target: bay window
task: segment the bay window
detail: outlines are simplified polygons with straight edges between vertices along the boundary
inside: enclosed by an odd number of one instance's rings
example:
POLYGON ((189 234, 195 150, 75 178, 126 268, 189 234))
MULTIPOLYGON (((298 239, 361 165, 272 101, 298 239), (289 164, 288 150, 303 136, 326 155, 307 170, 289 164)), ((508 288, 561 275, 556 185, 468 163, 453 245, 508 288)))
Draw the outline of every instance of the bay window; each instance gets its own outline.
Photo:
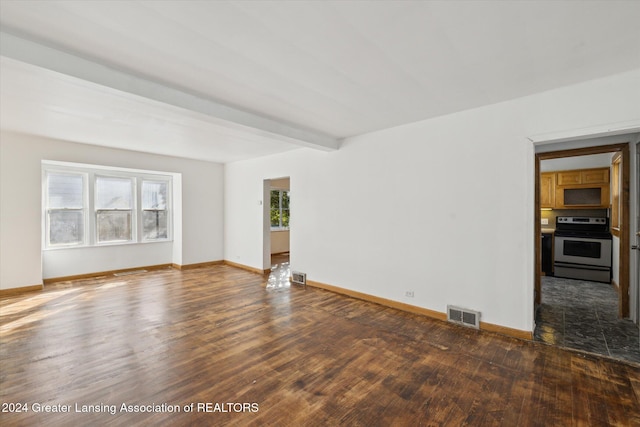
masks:
POLYGON ((95 180, 95 191, 96 235, 98 243, 107 242, 128 242, 133 240, 133 236, 132 232, 133 228, 133 198, 134 178, 126 178, 97 176, 95 180))
POLYGON ((46 175, 45 199, 46 213, 46 241, 48 246, 63 246, 82 245, 85 241, 85 218, 86 204, 84 199, 86 178, 82 173, 61 173, 51 172, 46 175))
POLYGON ((43 162, 43 196, 44 248, 51 249, 65 247, 90 246, 167 241, 171 240, 171 176, 117 168, 90 167, 85 165, 74 167, 66 163, 62 167, 55 161, 53 166, 43 162))
POLYGON ((168 235, 167 232, 167 206, 166 202, 167 196, 167 182, 158 181, 142 180, 142 217, 143 231, 142 229, 143 240, 151 240, 166 239, 168 235))

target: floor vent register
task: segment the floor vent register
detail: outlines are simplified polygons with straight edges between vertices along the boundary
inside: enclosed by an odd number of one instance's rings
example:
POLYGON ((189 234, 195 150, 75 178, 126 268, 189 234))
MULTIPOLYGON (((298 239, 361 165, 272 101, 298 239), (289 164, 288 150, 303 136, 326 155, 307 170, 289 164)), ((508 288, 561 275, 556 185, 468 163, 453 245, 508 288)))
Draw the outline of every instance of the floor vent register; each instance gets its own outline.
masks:
POLYGON ((307 286, 306 285, 306 273, 299 272, 295 271, 291 271, 291 282, 294 283, 307 286))
POLYGON ((479 329, 480 316, 480 312, 466 309, 454 306, 448 305, 447 308, 447 320, 453 323, 477 329, 479 329))

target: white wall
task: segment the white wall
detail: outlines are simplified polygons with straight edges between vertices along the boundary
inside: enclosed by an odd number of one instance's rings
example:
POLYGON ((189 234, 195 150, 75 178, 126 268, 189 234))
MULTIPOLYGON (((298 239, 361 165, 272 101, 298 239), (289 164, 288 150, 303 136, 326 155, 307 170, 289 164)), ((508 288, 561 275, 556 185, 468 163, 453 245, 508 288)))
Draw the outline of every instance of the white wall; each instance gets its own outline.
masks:
POLYGON ((292 268, 307 273, 309 279, 442 312, 448 303, 482 311, 482 321, 526 331, 533 331, 534 222, 534 148, 526 136, 634 120, 640 123, 637 101, 640 97, 640 69, 632 72, 519 99, 347 139, 338 151, 325 153, 304 149, 277 155, 225 165, 225 258, 260 269, 269 267, 262 264, 262 215, 263 179, 275 176, 291 176, 292 210, 296 216, 291 232, 292 268), (415 298, 405 298, 406 290, 414 290, 415 298))
POLYGON ((223 166, 220 164, 112 149, 7 132, 1 132, 0 137, 0 231, 0 289, 28 286, 43 283, 41 240, 41 160, 51 160, 180 173, 179 179, 174 180, 174 187, 182 186, 181 196, 173 201, 182 204, 182 212, 173 219, 178 222, 174 229, 174 245, 161 243, 48 251, 47 278, 165 263, 190 264, 223 259, 223 166))
POLYGON ((172 254, 173 242, 156 242, 158 243, 133 244, 79 248, 54 249, 42 251, 42 279, 56 278, 84 274, 145 266, 149 266, 174 263, 172 254))
POLYGON ((611 167, 611 160, 613 156, 613 153, 605 153, 601 154, 571 157, 567 157, 555 159, 544 160, 540 162, 540 171, 543 172, 558 171, 582 169, 607 167, 611 167))
POLYGON ((290 248, 290 230, 281 230, 279 231, 271 231, 271 243, 270 250, 271 254, 277 254, 287 252, 289 252, 290 248))
POLYGON ((290 190, 290 178, 286 177, 282 178, 270 179, 270 185, 271 189, 286 190, 290 190))

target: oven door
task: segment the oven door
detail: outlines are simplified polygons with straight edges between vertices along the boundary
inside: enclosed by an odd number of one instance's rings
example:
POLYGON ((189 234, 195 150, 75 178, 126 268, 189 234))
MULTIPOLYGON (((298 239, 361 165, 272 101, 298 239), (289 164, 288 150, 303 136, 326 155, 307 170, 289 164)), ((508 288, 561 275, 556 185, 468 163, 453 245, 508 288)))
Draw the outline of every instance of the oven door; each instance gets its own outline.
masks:
POLYGON ((581 264, 594 266, 611 267, 611 239, 607 239, 555 236, 555 255, 554 262, 581 264))

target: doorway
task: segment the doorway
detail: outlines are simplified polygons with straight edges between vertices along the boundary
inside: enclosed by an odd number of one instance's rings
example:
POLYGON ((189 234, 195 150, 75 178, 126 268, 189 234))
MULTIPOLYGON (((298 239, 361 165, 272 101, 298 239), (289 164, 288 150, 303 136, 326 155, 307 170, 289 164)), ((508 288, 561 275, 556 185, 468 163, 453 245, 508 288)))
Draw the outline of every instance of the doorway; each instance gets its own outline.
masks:
MULTIPOLYGON (((535 236, 536 248, 535 295, 534 299, 536 318, 536 339, 558 345, 618 357, 608 349, 607 340, 624 341, 628 335, 632 337, 632 353, 619 357, 640 362, 639 334, 636 326, 629 320, 622 320, 630 316, 629 282, 630 250, 630 155, 628 143, 624 143, 541 153, 535 153, 535 236), (541 162, 600 155, 606 154, 620 159, 619 188, 619 210, 614 213, 619 216, 617 239, 619 239, 619 250, 614 251, 613 265, 619 272, 617 279, 617 288, 610 285, 590 283, 583 281, 550 278, 542 275, 542 227, 554 227, 555 215, 541 210, 541 180, 541 162), (550 335, 544 336, 547 331, 540 330, 542 326, 546 326, 551 322, 560 322, 562 328, 583 328, 576 333, 583 338, 574 340, 563 331, 555 337, 550 335), (593 301, 602 302, 599 315, 597 310, 592 313, 595 303, 584 304, 588 292, 592 293, 593 301), (556 306, 566 304, 567 311, 559 310, 554 313, 553 304, 549 304, 549 298, 558 298, 556 306), (603 339, 603 352, 599 351, 595 336, 589 337, 597 332, 603 339), (564 322, 568 312, 575 316, 573 322, 564 322), (619 330, 624 330, 622 338, 611 336, 619 330), (593 322, 587 318, 590 314, 595 314, 593 322), (606 309, 611 313, 608 317, 602 314, 606 309), (548 225, 541 225, 545 218, 548 225), (542 298, 546 297, 545 306, 542 298)), ((591 212, 583 216, 601 215, 602 213, 591 212)), ((608 218, 611 214, 611 209, 604 209, 608 218)), ((633 283, 635 296, 637 284, 633 283)))
POLYGON ((271 271, 266 288, 280 288, 289 286, 290 267, 290 227, 291 213, 290 204, 291 200, 290 183, 290 177, 281 177, 264 180, 264 245, 263 249, 265 270, 271 271))
POLYGON ((535 250, 536 257, 535 280, 535 294, 534 298, 536 307, 541 303, 541 276, 542 262, 541 239, 537 236, 541 236, 542 221, 540 193, 540 183, 541 161, 600 154, 621 153, 620 208, 620 249, 618 258, 619 266, 619 317, 629 317, 629 229, 630 167, 630 159, 629 144, 625 143, 557 151, 541 153, 536 153, 535 158, 535 250))

